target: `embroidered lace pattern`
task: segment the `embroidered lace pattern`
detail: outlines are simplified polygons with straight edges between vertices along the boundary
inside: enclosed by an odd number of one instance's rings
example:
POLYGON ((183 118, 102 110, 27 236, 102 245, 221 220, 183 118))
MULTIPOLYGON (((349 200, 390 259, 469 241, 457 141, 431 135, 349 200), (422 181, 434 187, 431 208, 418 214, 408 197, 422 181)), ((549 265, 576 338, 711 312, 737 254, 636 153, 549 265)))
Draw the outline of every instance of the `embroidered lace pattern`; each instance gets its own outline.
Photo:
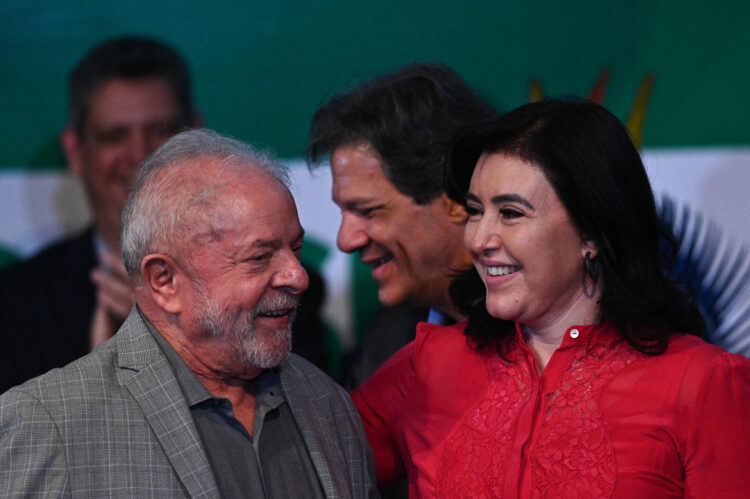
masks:
POLYGON ((510 457, 517 418, 532 395, 531 374, 525 364, 517 363, 510 364, 497 357, 487 361, 489 374, 488 381, 489 387, 484 396, 475 407, 468 411, 458 428, 446 443, 437 473, 437 489, 439 497, 502 497, 504 474, 498 472, 506 468, 510 457))
MULTIPOLYGON (((559 498, 592 497, 608 497, 613 491, 616 474, 616 462, 609 432, 598 405, 600 392, 619 371, 641 355, 628 346, 624 341, 617 340, 611 343, 591 345, 577 350, 570 365, 562 374, 554 390, 544 394, 537 423, 539 427, 535 440, 527 443, 529 466, 533 479, 533 487, 542 497, 559 498)), ((511 459, 519 459, 511 453, 520 414, 534 393, 532 373, 524 362, 509 364, 496 359, 489 361, 489 387, 483 398, 469 411, 446 443, 437 474, 437 494, 442 497, 502 497, 505 472, 511 459)))
POLYGON ((641 355, 628 346, 625 341, 616 341, 608 344, 595 344, 577 351, 569 368, 564 372, 556 389, 546 395, 545 411, 537 440, 530 452, 530 459, 535 488, 542 493, 542 497, 559 498, 598 497, 609 497, 613 491, 617 469, 610 434, 600 411, 599 400, 601 392, 619 371, 641 355))

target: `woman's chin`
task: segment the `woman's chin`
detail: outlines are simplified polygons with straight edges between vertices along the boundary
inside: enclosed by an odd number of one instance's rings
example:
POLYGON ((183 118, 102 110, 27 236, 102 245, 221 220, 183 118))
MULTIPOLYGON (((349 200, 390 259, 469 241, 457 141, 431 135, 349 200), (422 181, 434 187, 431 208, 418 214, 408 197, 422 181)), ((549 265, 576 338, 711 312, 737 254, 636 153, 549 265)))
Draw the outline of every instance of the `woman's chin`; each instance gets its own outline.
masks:
POLYGON ((506 306, 498 305, 493 306, 490 302, 487 306, 488 313, 493 317, 497 319, 509 321, 516 321, 518 317, 518 313, 514 310, 510 309, 506 306))

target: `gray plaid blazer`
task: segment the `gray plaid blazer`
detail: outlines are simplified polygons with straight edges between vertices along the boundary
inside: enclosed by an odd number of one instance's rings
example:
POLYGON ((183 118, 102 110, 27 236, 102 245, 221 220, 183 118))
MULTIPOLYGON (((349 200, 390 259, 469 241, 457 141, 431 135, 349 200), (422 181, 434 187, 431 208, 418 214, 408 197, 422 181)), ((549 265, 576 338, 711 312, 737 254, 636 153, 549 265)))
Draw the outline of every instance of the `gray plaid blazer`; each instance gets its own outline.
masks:
MULTIPOLYGON (((12 389, 0 396, 0 495, 12 497, 219 497, 219 491, 197 430, 170 365, 134 309, 118 333, 87 356, 12 389)), ((333 498, 355 498, 376 497, 373 459, 357 413, 347 393, 310 363, 293 355, 281 371, 282 387, 311 457, 326 496, 333 498)))

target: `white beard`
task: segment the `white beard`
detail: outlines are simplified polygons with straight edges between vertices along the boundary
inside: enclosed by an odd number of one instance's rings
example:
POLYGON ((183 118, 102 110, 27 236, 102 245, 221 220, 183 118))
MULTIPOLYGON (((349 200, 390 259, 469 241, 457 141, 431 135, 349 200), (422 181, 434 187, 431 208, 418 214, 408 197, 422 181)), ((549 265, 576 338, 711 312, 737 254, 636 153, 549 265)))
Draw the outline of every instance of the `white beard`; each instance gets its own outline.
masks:
POLYGON ((263 295, 252 311, 243 315, 221 308, 216 301, 200 284, 196 283, 199 295, 205 307, 199 312, 199 321, 204 330, 215 338, 223 338, 230 346, 233 358, 231 363, 241 370, 254 368, 269 369, 284 363, 288 359, 292 345, 292 335, 291 326, 294 316, 290 317, 288 325, 282 329, 269 331, 257 331, 254 322, 260 312, 287 308, 298 305, 299 298, 284 292, 273 292, 263 295))

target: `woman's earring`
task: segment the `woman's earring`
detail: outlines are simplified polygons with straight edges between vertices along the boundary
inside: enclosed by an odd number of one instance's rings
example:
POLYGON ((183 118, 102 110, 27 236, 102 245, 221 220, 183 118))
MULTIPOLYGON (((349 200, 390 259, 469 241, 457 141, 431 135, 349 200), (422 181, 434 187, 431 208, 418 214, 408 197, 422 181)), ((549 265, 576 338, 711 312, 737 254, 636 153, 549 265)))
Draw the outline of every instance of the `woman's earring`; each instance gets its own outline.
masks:
POLYGON ((599 265, 593 256, 591 252, 587 252, 584 258, 585 269, 587 273, 595 284, 599 278, 599 265))

